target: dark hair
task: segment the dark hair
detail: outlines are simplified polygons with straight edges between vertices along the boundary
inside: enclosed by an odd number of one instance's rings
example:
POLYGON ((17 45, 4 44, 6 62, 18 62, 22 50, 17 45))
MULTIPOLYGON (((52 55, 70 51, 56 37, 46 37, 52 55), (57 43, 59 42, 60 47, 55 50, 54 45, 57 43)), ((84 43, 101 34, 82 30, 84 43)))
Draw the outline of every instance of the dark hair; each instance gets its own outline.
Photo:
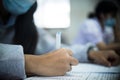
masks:
POLYGON ((95 13, 90 12, 87 17, 90 18, 94 18, 95 16, 96 18, 95 13))
POLYGON ((102 0, 102 1, 98 3, 95 9, 95 13, 98 18, 100 18, 100 15, 101 13, 106 14, 110 13, 114 16, 117 14, 118 10, 118 6, 114 1, 108 0, 102 0))
POLYGON ((14 44, 18 44, 23 46, 24 50, 24 53, 31 54, 33 54, 35 51, 37 43, 38 37, 37 29, 36 28, 33 21, 33 15, 36 9, 37 5, 37 3, 35 3, 29 10, 28 12, 22 15, 18 16, 14 26, 15 30, 15 35, 13 40, 14 42, 14 44))

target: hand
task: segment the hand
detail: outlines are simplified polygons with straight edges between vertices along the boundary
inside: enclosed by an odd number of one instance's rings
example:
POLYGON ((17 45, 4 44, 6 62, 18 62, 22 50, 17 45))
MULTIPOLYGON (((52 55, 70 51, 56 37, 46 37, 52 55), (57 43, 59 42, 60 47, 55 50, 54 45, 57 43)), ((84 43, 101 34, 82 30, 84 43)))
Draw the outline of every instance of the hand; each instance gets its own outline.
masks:
POLYGON ((30 73, 38 75, 47 76, 55 76, 64 75, 66 72, 71 70, 71 65, 77 65, 78 63, 78 61, 72 57, 72 52, 70 50, 62 48, 62 49, 57 50, 49 53, 48 54, 40 55, 34 56, 36 55, 31 56, 31 55, 25 57, 26 61, 26 69, 27 73, 30 73))
POLYGON ((100 64, 107 66, 115 66, 119 64, 120 62, 120 58, 115 52, 111 50, 106 50, 108 51, 90 51, 89 55, 88 55, 90 60, 93 60, 95 63, 100 64))

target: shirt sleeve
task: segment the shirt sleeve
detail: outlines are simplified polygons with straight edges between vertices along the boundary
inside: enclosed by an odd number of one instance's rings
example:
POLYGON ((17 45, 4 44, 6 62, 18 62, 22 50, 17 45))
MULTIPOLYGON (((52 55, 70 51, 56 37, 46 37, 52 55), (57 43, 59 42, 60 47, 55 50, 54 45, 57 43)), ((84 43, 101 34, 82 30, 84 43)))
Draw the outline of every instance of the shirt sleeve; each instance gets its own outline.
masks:
POLYGON ((47 53, 56 49, 55 43, 56 45, 55 40, 55 38, 48 33, 48 32, 41 28, 38 29, 39 37, 38 42, 36 50, 36 54, 42 54, 47 53))
POLYGON ((14 45, 4 44, 0 44, 0 78, 5 79, 7 79, 5 78, 13 80, 18 79, 23 79, 27 76, 25 74, 25 70, 24 57, 23 50, 22 46, 18 45, 14 45))
POLYGON ((84 30, 82 30, 85 38, 87 41, 93 44, 96 44, 100 42, 103 42, 103 37, 101 29, 100 30, 101 27, 91 23, 92 24, 87 24, 86 22, 84 30))

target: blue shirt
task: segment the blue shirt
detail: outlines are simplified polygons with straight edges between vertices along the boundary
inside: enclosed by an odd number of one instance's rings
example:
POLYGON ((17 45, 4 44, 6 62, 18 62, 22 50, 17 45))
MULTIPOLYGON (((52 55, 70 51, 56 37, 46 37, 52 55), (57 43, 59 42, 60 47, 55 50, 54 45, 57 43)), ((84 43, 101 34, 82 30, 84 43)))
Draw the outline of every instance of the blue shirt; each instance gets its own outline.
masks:
POLYGON ((12 27, 15 23, 15 21, 17 17, 18 16, 10 16, 10 18, 8 20, 6 24, 5 25, 1 19, 0 20, 0 43, 8 43, 9 44, 13 42, 11 42, 12 40, 13 35, 14 37, 14 32, 13 31, 8 33, 7 31, 9 28, 13 28, 12 27))

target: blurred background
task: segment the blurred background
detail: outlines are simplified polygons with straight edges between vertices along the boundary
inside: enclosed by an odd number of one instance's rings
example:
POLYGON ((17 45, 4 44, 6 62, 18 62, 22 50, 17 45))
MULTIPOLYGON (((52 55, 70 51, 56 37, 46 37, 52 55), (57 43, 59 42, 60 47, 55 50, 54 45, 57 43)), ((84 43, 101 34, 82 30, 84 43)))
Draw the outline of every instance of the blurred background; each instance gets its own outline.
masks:
MULTIPOLYGON (((93 12, 94 8, 96 5, 100 0, 40 0, 36 1, 38 2, 38 7, 34 15, 34 19, 35 23, 38 28, 39 30, 39 28, 43 28, 49 32, 54 38, 57 31, 61 31, 62 33, 62 42, 64 43, 71 44, 72 41, 76 35, 77 32, 80 25, 87 17, 90 12, 93 12)), ((119 2, 119 0, 115 0, 117 1, 118 4, 119 2)))

